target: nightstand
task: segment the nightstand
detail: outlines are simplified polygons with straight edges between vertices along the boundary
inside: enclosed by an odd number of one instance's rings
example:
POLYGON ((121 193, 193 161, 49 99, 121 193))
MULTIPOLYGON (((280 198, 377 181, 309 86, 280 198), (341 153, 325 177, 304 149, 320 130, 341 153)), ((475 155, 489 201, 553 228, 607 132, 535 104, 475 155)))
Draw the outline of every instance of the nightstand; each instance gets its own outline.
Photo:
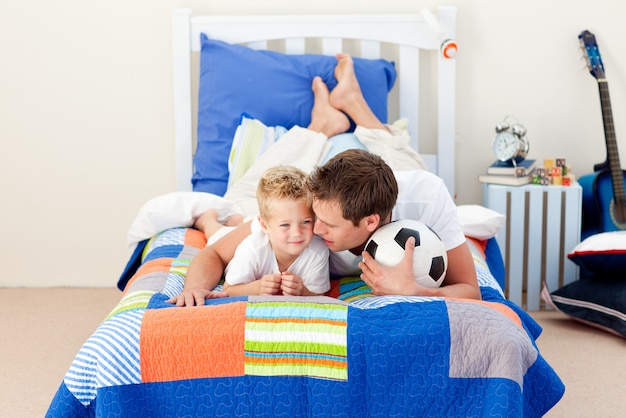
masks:
POLYGON ((506 223, 496 237, 502 253, 506 269, 506 280, 505 293, 508 299, 529 311, 538 310, 544 307, 540 297, 542 283, 546 283, 551 292, 578 278, 578 267, 571 261, 567 259, 567 255, 580 241, 582 203, 582 187, 575 181, 571 186, 538 185, 510 186, 491 184, 483 184, 483 205, 507 216, 506 223))

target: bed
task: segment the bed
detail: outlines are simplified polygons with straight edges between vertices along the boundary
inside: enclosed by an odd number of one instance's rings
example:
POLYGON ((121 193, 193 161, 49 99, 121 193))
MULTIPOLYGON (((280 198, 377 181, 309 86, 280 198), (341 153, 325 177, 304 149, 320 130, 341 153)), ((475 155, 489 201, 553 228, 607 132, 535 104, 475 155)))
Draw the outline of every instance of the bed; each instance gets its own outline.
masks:
POLYGON ((503 297, 503 261, 493 237, 499 225, 498 215, 479 207, 464 207, 462 221, 474 259, 483 301, 416 297, 374 297, 358 276, 333 279, 330 292, 321 297, 245 297, 210 299, 203 307, 175 308, 165 300, 181 292, 189 262, 207 241, 202 233, 190 227, 194 217, 210 206, 225 212, 234 210, 227 193, 237 172, 253 166, 255 159, 282 131, 295 124, 306 124, 307 114, 283 117, 264 113, 268 106, 289 113, 311 107, 311 89, 299 87, 301 96, 267 97, 271 94, 289 94, 299 82, 310 83, 309 71, 324 74, 335 53, 346 50, 363 61, 357 75, 366 95, 378 90, 377 95, 366 97, 381 119, 408 123, 414 149, 419 150, 429 168, 443 178, 450 191, 454 192, 455 44, 456 9, 442 6, 434 13, 397 16, 193 16, 190 10, 173 11, 177 191, 148 201, 131 226, 128 239, 135 249, 118 282, 123 297, 76 355, 48 409, 47 417, 128 416, 154 417, 217 416, 401 416, 543 416, 564 394, 564 385, 534 344, 542 328, 520 308, 503 297), (303 53, 315 55, 312 62, 291 61, 303 53), (207 68, 209 64, 221 66, 221 75, 207 68), (264 49, 278 49, 277 55, 265 55, 264 49), (278 59, 281 76, 273 76, 278 59), (265 70, 270 71, 268 79, 259 78, 265 70), (255 89, 245 83, 253 79, 255 89))

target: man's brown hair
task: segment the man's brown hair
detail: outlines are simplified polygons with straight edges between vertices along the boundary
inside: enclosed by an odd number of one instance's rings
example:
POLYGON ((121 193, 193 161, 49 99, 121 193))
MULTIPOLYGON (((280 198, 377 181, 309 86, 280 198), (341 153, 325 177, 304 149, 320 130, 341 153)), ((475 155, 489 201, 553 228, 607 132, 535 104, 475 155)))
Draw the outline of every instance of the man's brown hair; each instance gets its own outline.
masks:
POLYGON ((353 222, 355 226, 365 217, 374 214, 379 214, 382 221, 388 217, 396 203, 398 192, 398 186, 392 170, 381 157, 361 149, 350 149, 336 155, 323 165, 314 169, 309 177, 308 186, 314 200, 333 201, 339 203, 344 218, 353 222))

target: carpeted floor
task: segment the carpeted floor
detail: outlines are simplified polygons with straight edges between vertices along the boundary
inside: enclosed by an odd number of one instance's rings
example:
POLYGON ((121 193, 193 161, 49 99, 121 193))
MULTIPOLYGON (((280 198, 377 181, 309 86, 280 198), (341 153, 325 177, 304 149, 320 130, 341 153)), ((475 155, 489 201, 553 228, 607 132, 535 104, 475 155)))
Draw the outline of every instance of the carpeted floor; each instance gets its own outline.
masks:
MULTIPOLYGON (((0 417, 43 417, 54 394, 73 358, 83 343, 120 299, 121 293, 116 289, 56 289, 0 289, 0 298, 4 301, 0 308, 0 333, 2 340, 0 347, 0 417)), ((565 396, 546 416, 551 418, 562 417, 624 417, 626 406, 626 340, 574 321, 557 312, 532 312, 533 317, 545 328, 537 343, 542 353, 567 386, 565 396)))

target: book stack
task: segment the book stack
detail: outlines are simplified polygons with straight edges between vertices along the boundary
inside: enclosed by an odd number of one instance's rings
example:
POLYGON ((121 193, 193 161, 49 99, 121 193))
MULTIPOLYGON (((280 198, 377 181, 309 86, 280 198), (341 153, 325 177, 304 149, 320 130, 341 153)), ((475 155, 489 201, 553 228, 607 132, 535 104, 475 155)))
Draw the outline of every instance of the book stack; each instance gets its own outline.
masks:
POLYGON ((533 181, 533 172, 536 166, 536 161, 533 159, 526 159, 514 165, 509 162, 496 161, 487 168, 487 174, 481 175, 478 178, 480 182, 485 183, 508 185, 517 186, 532 183, 533 181))

